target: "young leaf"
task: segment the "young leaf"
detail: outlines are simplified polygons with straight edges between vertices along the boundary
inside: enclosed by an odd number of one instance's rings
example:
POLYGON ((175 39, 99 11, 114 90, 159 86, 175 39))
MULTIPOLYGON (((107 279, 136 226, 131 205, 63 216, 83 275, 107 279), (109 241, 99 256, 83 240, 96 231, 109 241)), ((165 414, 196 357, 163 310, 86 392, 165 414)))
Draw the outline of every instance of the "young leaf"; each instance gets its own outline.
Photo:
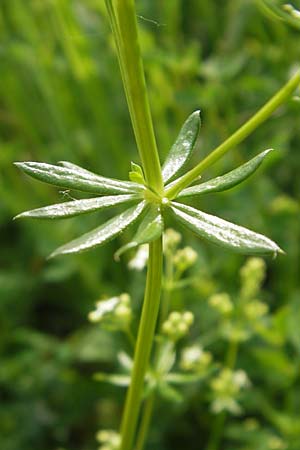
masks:
POLYGON ((50 256, 50 258, 58 255, 65 254, 78 253, 100 246, 114 238, 122 232, 130 225, 135 222, 142 213, 147 202, 143 201, 136 206, 132 207, 111 219, 99 227, 87 233, 54 251, 50 256))
POLYGON ((64 167, 44 163, 30 162, 15 163, 15 165, 29 175, 43 182, 66 188, 100 194, 128 194, 141 191, 143 187, 135 183, 117 180, 99 176, 80 168, 79 169, 72 165, 75 168, 64 167))
POLYGON ((195 145, 199 132, 201 124, 200 111, 196 111, 190 115, 183 125, 177 138, 175 142, 171 148, 166 160, 162 168, 162 172, 164 183, 166 183, 172 179, 188 161, 191 155, 195 145))
POLYGON ((27 217, 31 218, 46 219, 59 219, 72 217, 90 212, 97 211, 107 208, 113 207, 120 204, 128 203, 128 202, 141 200, 140 194, 131 194, 127 195, 117 195, 86 199, 70 201, 35 209, 33 210, 24 212, 16 216, 14 219, 25 218, 27 217))
POLYGON ((131 170, 129 173, 129 179, 133 182, 135 182, 139 184, 145 185, 145 181, 143 171, 141 167, 137 164, 133 162, 131 162, 131 170))
POLYGON ((115 258, 119 259, 120 255, 126 251, 130 249, 157 239, 161 236, 163 229, 163 219, 159 207, 155 205, 149 205, 148 210, 135 235, 132 241, 125 245, 120 248, 115 254, 115 258))
POLYGON ((258 155, 250 160, 246 163, 231 171, 222 176, 215 178, 204 183, 187 188, 183 190, 178 194, 177 198, 185 197, 214 192, 220 192, 231 188, 237 185, 246 179, 256 171, 264 159, 273 149, 268 149, 258 155))
POLYGON ((173 202, 171 208, 176 216, 182 223, 199 236, 210 241, 238 252, 249 254, 273 254, 282 253, 282 250, 272 241, 263 235, 255 233, 245 228, 226 221, 222 219, 205 213, 189 206, 173 202))

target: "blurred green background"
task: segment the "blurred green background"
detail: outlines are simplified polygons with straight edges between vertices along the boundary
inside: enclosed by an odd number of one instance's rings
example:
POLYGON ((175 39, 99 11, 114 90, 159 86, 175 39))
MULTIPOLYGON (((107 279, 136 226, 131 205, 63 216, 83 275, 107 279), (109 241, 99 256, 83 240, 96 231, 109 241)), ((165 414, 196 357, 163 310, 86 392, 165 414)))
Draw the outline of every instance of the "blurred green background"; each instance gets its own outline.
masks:
MULTIPOLYGON (((139 311, 145 274, 127 270, 128 255, 119 263, 114 262, 113 253, 127 238, 128 234, 102 248, 86 254, 47 261, 46 257, 53 249, 97 225, 110 215, 106 213, 56 222, 12 221, 13 216, 22 211, 61 201, 72 195, 28 178, 13 166, 14 161, 32 160, 52 163, 68 160, 106 176, 127 179, 131 159, 139 163, 103 0, 0 0, 0 231, 1 246, 0 261, 0 450, 96 450, 95 432, 100 428, 118 428, 125 390, 93 381, 92 375, 96 370, 113 371, 116 367, 116 352, 122 347, 122 336, 112 335, 88 323, 87 314, 99 298, 129 291, 139 311)), ((136 0, 142 47, 159 150, 162 160, 187 116, 198 107, 202 110, 201 148, 194 158, 195 163, 223 140, 257 110, 290 76, 300 60, 300 19, 279 13, 284 2, 239 0, 136 0)), ((247 370, 252 381, 251 392, 245 402, 242 416, 228 418, 221 450, 300 449, 300 292, 299 283, 300 103, 296 98, 283 106, 245 142, 212 167, 205 177, 220 174, 242 163, 267 148, 276 149, 250 181, 228 193, 204 197, 195 206, 269 236, 287 252, 286 256, 267 260, 267 274, 263 294, 269 305, 276 336, 266 342, 257 338, 246 342, 239 355, 238 366, 247 370), (256 418, 260 430, 259 441, 244 442, 244 421, 250 416, 256 418), (268 447, 267 434, 271 432, 283 440, 268 447)), ((183 403, 173 408, 163 402, 158 406, 160 420, 153 423, 149 448, 164 449, 204 449, 210 435, 212 417, 197 385, 183 403)), ((199 335, 205 325, 205 299, 215 291, 236 292, 239 269, 246 258, 199 241, 186 231, 184 241, 199 251, 199 263, 193 270, 201 282, 198 287, 181 293, 187 305, 200 317, 195 333, 199 335)), ((216 345, 211 351, 221 359, 224 347, 216 345)), ((292 3, 300 9, 300 1, 292 3)))

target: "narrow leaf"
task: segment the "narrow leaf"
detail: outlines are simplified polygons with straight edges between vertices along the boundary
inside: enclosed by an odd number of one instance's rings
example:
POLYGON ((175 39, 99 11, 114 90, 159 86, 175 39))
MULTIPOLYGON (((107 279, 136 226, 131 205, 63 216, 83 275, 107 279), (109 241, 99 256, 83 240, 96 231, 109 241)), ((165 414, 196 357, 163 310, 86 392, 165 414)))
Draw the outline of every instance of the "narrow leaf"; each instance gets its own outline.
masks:
POLYGON ((164 164, 162 168, 162 173, 164 182, 166 183, 172 179, 188 161, 191 155, 195 145, 199 132, 201 124, 200 111, 196 111, 190 115, 183 125, 177 138, 170 151, 164 164))
POLYGON ((176 373, 172 372, 165 375, 165 379, 168 383, 175 384, 186 384, 198 382, 201 378, 204 378, 203 375, 197 374, 192 374, 176 373))
MULTIPOLYGON (((59 161, 58 163, 59 165, 69 169, 71 169, 81 173, 85 175, 96 177, 99 177, 99 175, 86 169, 79 166, 73 163, 66 161, 59 161)), ((101 176, 100 177, 101 179, 101 176)))
POLYGON ((131 379, 129 375, 116 374, 96 373, 95 373, 93 377, 96 381, 105 382, 106 382, 113 385, 121 387, 125 387, 129 386, 130 382, 130 378, 131 379))
POLYGON ((157 239, 161 236, 163 229, 163 220, 159 206, 153 205, 149 205, 147 212, 136 233, 131 242, 125 245, 118 250, 115 254, 115 258, 119 259, 120 255, 126 251, 130 249, 157 239))
POLYGON ((255 233, 245 228, 226 221, 222 219, 205 213, 189 206, 173 202, 171 208, 176 216, 182 223, 199 236, 214 243, 241 253, 252 254, 273 254, 282 253, 282 250, 272 241, 263 235, 255 233))
POLYGON ((116 216, 97 228, 87 233, 54 251, 49 258, 62 254, 78 253, 100 246, 114 238, 122 232, 130 225, 135 222, 142 213, 147 202, 143 201, 136 206, 130 208, 124 212, 116 216))
POLYGON ((135 183, 112 179, 96 175, 84 169, 78 168, 72 164, 73 168, 69 167, 62 167, 45 163, 29 162, 15 163, 15 165, 29 175, 43 182, 66 188, 99 194, 103 194, 107 193, 112 194, 126 194, 143 191, 143 187, 135 183))
POLYGON ((24 218, 53 219, 59 219, 72 217, 91 212, 97 211, 133 201, 141 200, 141 197, 137 194, 131 194, 127 195, 118 195, 101 197, 86 199, 70 201, 35 209, 33 210, 24 212, 16 216, 14 219, 24 218))
POLYGON ((187 188, 181 191, 177 197, 179 198, 214 192, 219 192, 227 190, 237 185, 246 179, 254 173, 258 168, 261 164, 264 159, 273 149, 268 149, 258 155, 239 167, 229 172, 222 176, 215 178, 204 183, 187 188))

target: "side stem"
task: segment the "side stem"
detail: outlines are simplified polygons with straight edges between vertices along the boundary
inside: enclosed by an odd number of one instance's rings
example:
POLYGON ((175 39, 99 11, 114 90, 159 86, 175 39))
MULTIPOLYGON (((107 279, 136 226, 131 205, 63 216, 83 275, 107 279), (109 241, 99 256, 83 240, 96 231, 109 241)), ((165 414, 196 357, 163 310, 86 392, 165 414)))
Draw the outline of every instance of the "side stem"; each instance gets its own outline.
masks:
POLYGON ((144 380, 149 361, 154 335, 159 308, 160 300, 162 273, 162 238, 149 244, 149 256, 145 295, 135 351, 134 362, 132 373, 131 380, 126 399, 121 426, 121 450, 132 450, 140 410, 144 384, 144 380))
POLYGON ((204 170, 213 164, 218 160, 233 147, 237 145, 245 139, 249 135, 262 123, 269 118, 270 115, 283 103, 287 100, 300 83, 300 72, 298 71, 286 84, 283 88, 278 91, 262 108, 234 133, 226 140, 214 150, 196 166, 182 177, 178 183, 174 184, 171 188, 167 190, 165 195, 170 199, 175 198, 178 193, 193 182, 204 170))

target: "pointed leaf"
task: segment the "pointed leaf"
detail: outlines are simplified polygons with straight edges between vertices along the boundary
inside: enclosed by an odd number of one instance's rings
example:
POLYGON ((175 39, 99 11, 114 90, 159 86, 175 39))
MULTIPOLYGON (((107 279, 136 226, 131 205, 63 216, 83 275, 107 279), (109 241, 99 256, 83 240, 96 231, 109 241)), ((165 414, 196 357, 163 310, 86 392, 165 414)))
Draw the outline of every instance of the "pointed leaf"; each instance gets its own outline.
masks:
POLYGON ((187 188, 181 191, 177 197, 179 198, 214 192, 219 192, 227 190, 237 185, 246 179, 254 173, 258 168, 264 159, 273 149, 268 149, 258 155, 250 160, 246 163, 231 171, 222 176, 215 178, 204 183, 187 188))
POLYGON ((96 175, 84 169, 78 168, 72 164, 73 168, 67 167, 62 167, 45 163, 29 162, 18 163, 15 163, 15 165, 29 175, 43 182, 66 188, 100 194, 110 193, 111 194, 126 194, 143 191, 143 187, 135 183, 112 179, 96 175))
POLYGON ((143 201, 111 219, 99 227, 87 233, 54 251, 49 257, 53 257, 62 254, 78 253, 100 246, 114 238, 122 232, 130 225, 135 222, 142 213, 147 202, 143 201))
POLYGON ((35 209, 33 210, 24 212, 16 216, 14 219, 24 218, 53 219, 59 219, 72 217, 91 212, 97 211, 133 201, 141 200, 140 194, 130 194, 128 195, 117 195, 70 201, 35 209))
POLYGON ((165 377, 165 379, 168 383, 175 384, 186 384, 198 382, 201 378, 204 378, 204 376, 199 374, 192 374, 178 373, 170 372, 172 373, 168 373, 165 377))
POLYGON ((199 236, 212 242, 241 253, 252 254, 272 254, 276 255, 278 252, 282 253, 282 250, 272 241, 263 235, 255 233, 245 228, 226 221, 220 218, 205 213, 189 206, 173 202, 171 208, 176 216, 182 223, 199 236))
POLYGON ((200 111, 196 111, 190 115, 183 125, 177 138, 175 142, 171 148, 166 160, 162 168, 162 173, 164 182, 166 183, 172 179, 188 161, 191 155, 195 145, 199 132, 201 124, 200 111))
MULTIPOLYGON (((80 172, 85 175, 96 177, 99 177, 99 175, 86 169, 79 166, 73 163, 66 161, 59 161, 58 163, 59 165, 69 169, 76 170, 74 171, 80 172)), ((101 179, 101 176, 100 177, 101 179)))
POLYGON ((160 209, 157 205, 149 205, 147 212, 136 233, 131 242, 125 245, 118 250, 115 254, 115 258, 117 259, 126 251, 133 248, 143 244, 148 243, 160 237, 162 233, 163 229, 163 219, 161 214, 160 209))
POLYGON ((105 382, 116 386, 125 387, 129 386, 130 382, 130 378, 131 379, 129 375, 117 374, 96 373, 95 373, 93 377, 96 381, 105 382))

